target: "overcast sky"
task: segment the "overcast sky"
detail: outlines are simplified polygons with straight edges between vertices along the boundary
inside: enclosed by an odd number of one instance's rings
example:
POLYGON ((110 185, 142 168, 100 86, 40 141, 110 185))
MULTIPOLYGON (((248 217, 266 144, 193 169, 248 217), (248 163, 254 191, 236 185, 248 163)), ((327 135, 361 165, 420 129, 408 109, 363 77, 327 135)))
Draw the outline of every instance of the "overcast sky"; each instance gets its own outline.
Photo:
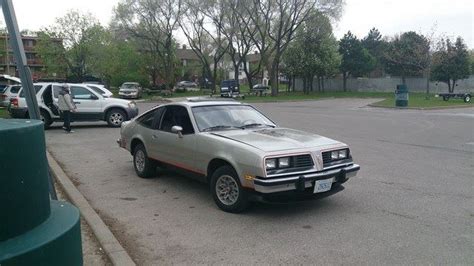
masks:
MULTIPOLYGON (((453 38, 460 36, 464 39, 469 48, 474 49, 474 0, 346 0, 343 16, 339 22, 334 25, 336 38, 340 38, 349 30, 361 38, 365 36, 372 27, 376 27, 385 36, 392 36, 399 33, 412 30, 427 35, 434 31, 436 36, 446 36, 453 38)), ((61 16, 69 10, 74 9, 91 12, 104 26, 109 23, 112 13, 112 9, 119 0, 13 0, 14 5, 20 29, 36 30, 53 23, 55 18, 61 16)))

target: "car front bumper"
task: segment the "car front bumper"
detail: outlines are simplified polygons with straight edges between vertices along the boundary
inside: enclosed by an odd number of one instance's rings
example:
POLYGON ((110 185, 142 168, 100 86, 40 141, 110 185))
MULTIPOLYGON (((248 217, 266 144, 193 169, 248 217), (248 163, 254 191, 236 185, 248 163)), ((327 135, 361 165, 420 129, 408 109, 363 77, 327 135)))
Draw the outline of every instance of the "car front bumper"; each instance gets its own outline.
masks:
POLYGON ((134 92, 128 93, 119 92, 119 94, 118 94, 120 98, 138 98, 139 94, 138 92, 134 92))
POLYGON ((290 191, 298 191, 303 192, 315 186, 315 181, 320 180, 324 180, 333 178, 332 189, 345 182, 351 177, 355 176, 360 169, 360 166, 356 164, 352 164, 341 168, 308 173, 300 175, 292 175, 280 178, 276 178, 266 179, 258 177, 254 179, 254 187, 256 192, 266 194, 290 191))

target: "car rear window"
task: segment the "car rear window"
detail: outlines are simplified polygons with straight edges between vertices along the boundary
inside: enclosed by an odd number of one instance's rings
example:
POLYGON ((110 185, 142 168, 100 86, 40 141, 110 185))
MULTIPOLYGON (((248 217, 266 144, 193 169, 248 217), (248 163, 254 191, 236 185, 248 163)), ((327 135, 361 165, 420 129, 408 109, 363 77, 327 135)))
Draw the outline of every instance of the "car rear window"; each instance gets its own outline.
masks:
POLYGON ((12 86, 10 89, 10 93, 14 93, 17 94, 21 87, 22 86, 12 86))
MULTIPOLYGON (((34 87, 36 94, 37 94, 42 87, 42 85, 34 85, 34 87)), ((23 98, 25 97, 25 93, 24 90, 21 90, 20 95, 19 93, 19 97, 23 98)))

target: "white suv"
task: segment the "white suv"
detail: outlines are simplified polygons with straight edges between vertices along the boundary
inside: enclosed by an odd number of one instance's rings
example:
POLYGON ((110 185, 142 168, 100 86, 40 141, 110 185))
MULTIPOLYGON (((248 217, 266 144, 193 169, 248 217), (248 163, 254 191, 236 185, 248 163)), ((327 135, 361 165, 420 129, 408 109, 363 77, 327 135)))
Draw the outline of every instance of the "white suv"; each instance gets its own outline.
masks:
MULTIPOLYGON (((87 86, 82 84, 69 84, 71 91, 71 95, 77 108, 77 112, 72 113, 72 121, 97 121, 102 120, 107 122, 110 127, 119 127, 123 122, 131 119, 138 115, 138 108, 134 102, 121 99, 111 98, 106 97, 96 92, 87 86)), ((58 95, 62 84, 58 83, 35 83, 34 85, 41 116, 47 129, 54 121, 62 121, 58 106, 58 95)), ((15 118, 29 118, 24 91, 20 89, 18 96, 11 100, 9 110, 11 116, 15 118)))

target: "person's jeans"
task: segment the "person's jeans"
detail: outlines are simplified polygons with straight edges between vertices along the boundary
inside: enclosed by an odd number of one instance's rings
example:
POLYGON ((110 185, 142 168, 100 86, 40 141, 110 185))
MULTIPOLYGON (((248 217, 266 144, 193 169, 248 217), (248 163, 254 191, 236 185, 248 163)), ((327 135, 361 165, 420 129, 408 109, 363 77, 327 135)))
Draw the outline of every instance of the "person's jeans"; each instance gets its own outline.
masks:
POLYGON ((62 111, 63 113, 64 124, 63 125, 64 130, 68 131, 69 133, 71 130, 70 124, 71 120, 71 113, 68 109, 68 111, 62 111))

